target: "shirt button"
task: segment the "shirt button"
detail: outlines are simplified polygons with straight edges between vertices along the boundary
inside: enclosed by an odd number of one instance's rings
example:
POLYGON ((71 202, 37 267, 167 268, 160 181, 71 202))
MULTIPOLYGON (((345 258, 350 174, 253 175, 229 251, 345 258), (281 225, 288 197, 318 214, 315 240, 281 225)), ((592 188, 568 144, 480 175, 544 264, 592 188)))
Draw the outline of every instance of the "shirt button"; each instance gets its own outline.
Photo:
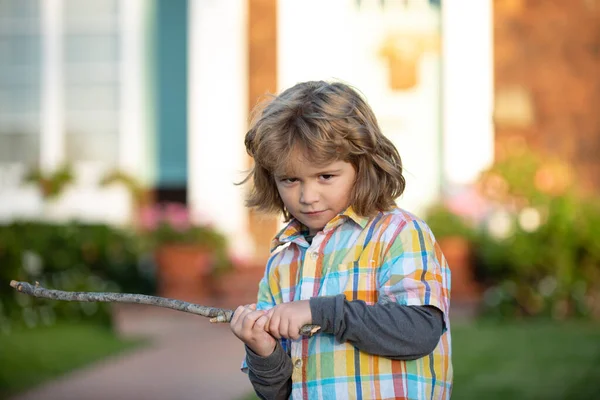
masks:
POLYGON ((311 253, 311 257, 313 260, 317 260, 318 256, 318 252, 313 252, 311 253))
POLYGON ((297 359, 294 364, 295 368, 299 368, 298 369, 302 367, 302 361, 301 359, 297 359))

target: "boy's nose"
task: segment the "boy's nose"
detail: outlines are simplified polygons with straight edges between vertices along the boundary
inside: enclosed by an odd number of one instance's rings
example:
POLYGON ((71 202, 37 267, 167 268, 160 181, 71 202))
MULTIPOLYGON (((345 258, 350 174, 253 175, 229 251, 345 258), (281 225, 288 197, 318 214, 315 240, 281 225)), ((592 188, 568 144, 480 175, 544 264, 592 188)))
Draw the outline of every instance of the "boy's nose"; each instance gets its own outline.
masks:
POLYGON ((301 192, 300 201, 302 204, 312 204, 318 201, 319 196, 317 191, 316 188, 312 187, 309 185, 304 185, 302 188, 301 192))

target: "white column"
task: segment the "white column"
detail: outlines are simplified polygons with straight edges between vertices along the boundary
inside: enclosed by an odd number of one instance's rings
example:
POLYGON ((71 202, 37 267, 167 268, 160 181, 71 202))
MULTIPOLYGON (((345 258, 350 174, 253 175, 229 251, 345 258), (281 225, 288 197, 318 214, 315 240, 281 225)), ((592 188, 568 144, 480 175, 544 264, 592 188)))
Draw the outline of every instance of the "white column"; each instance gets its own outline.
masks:
POLYGON ((235 186, 234 182, 240 181, 247 166, 243 140, 247 125, 247 9, 245 0, 189 0, 188 71, 188 114, 189 202, 196 219, 211 221, 218 228, 225 232, 230 240, 232 250, 241 256, 251 255, 252 249, 247 227, 247 213, 244 206, 243 187, 235 186))
POLYGON ((40 136, 40 163, 42 168, 53 170, 64 160, 64 104, 63 55, 63 0, 45 0, 40 2, 41 10, 42 47, 41 129, 40 136))
POLYGON ((466 184, 471 182, 493 161, 494 137, 492 114, 494 89, 493 82, 493 0, 452 0, 442 2, 443 50, 443 158, 444 174, 448 184, 466 184))
POLYGON ((278 92, 289 88, 299 82, 311 80, 342 80, 355 85, 356 71, 357 67, 351 58, 356 51, 355 32, 357 28, 352 11, 355 6, 355 0, 306 0, 302 1, 292 0, 278 0, 277 15, 277 50, 278 92))
POLYGON ((146 141, 145 131, 146 132, 144 113, 145 77, 145 52, 146 46, 144 25, 145 5, 148 3, 144 0, 121 0, 120 4, 121 40, 122 57, 120 65, 120 97, 121 101, 119 135, 119 156, 118 160, 119 166, 123 171, 141 179, 145 169, 146 141))

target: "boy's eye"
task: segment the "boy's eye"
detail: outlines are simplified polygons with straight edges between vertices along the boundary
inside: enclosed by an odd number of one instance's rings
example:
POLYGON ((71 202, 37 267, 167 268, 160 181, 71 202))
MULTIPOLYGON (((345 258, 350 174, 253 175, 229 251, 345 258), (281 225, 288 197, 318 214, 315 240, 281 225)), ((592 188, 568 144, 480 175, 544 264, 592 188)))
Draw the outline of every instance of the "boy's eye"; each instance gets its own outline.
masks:
POLYGON ((293 183, 297 181, 297 178, 280 178, 280 181, 283 183, 293 183))

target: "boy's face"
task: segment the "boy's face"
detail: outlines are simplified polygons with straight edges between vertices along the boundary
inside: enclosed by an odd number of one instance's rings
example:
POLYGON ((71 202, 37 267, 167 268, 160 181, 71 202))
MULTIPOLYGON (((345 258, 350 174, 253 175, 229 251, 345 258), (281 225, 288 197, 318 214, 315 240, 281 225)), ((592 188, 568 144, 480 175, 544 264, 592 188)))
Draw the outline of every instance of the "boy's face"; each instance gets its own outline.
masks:
POLYGON ((292 173, 282 174, 275 174, 274 178, 281 198, 288 212, 302 223, 309 228, 310 234, 313 235, 320 231, 333 218, 348 207, 350 202, 350 196, 356 177, 356 172, 352 164, 342 161, 338 161, 318 166, 306 160, 302 153, 294 152, 290 161, 292 173))

